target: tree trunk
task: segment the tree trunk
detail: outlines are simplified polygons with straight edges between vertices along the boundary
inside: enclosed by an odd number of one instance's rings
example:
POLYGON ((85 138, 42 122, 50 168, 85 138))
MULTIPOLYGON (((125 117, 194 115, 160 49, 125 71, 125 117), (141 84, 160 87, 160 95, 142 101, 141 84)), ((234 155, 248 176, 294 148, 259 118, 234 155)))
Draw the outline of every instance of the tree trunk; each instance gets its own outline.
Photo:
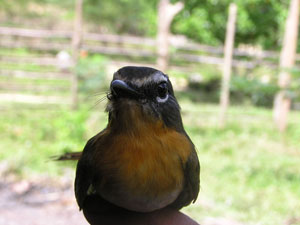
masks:
POLYGON ((289 110, 290 110, 291 100, 286 91, 290 85, 291 77, 289 71, 295 64, 295 58, 296 54, 298 33, 299 15, 299 0, 291 0, 290 5, 288 17, 286 21, 285 32, 283 42, 283 46, 281 51, 280 60, 280 70, 279 76, 278 83, 280 90, 277 94, 274 101, 273 115, 275 123, 278 129, 282 132, 284 131, 287 125, 287 121, 289 110))
POLYGON ((171 23, 175 15, 182 10, 184 5, 182 2, 178 2, 175 4, 171 4, 169 0, 160 0, 158 8, 158 24, 157 45, 157 52, 158 56, 157 61, 157 66, 160 70, 165 71, 166 71, 168 67, 169 55, 169 32, 171 23))
MULTIPOLYGON (((74 68, 76 66, 78 61, 78 57, 82 40, 82 10, 83 0, 76 0, 75 10, 74 27, 72 41, 72 48, 73 66, 74 68)), ((76 72, 73 67, 72 77, 71 91, 72 97, 72 109, 76 109, 78 105, 78 80, 76 72)))
POLYGON ((226 113, 229 103, 230 80, 231 75, 232 61, 233 50, 234 44, 235 26, 237 10, 237 6, 233 3, 231 3, 229 9, 229 15, 227 23, 226 34, 225 44, 224 49, 224 57, 223 74, 221 90, 220 101, 220 105, 219 126, 224 128, 225 122, 226 113))

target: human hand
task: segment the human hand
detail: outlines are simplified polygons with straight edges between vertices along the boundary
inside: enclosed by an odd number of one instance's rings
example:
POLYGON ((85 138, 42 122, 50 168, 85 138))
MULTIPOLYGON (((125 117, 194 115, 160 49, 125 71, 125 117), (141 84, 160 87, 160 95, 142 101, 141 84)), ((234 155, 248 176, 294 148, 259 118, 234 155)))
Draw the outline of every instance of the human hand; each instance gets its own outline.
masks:
POLYGON ((88 222, 92 225, 199 225, 199 224, 184 214, 174 209, 166 208, 151 212, 147 213, 142 213, 130 211, 118 207, 110 206, 107 203, 103 208, 103 204, 99 207, 100 202, 94 199, 90 199, 85 203, 89 207, 84 207, 83 210, 84 215, 88 222))

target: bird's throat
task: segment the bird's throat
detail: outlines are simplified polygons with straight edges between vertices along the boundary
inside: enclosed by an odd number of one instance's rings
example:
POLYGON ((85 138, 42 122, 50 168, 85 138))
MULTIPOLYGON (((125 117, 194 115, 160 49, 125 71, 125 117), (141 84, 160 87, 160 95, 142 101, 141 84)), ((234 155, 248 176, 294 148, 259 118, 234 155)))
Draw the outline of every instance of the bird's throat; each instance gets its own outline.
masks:
POLYGON ((155 129, 159 129, 164 127, 163 122, 158 118, 156 118, 152 116, 144 110, 142 106, 133 102, 126 102, 126 105, 125 103, 121 104, 113 111, 113 115, 110 122, 109 121, 108 127, 118 133, 130 133, 138 135, 144 132, 149 126, 155 129))

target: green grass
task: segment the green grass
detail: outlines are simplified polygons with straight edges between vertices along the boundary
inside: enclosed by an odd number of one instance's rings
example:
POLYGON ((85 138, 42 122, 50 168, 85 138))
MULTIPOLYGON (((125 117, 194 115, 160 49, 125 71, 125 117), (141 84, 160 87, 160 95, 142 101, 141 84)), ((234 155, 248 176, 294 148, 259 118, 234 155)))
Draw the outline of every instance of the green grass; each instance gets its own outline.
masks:
POLYGON ((4 55, 17 56, 29 56, 33 53, 32 52, 25 48, 16 48, 10 49, 12 48, 7 48, 1 47, 0 50, 0 55, 4 55))
POLYGON ((217 127, 217 106, 192 104, 186 100, 182 104, 185 126, 197 147, 201 165, 201 189, 198 202, 193 206, 184 210, 199 219, 207 216, 226 217, 233 218, 246 224, 281 224, 294 217, 300 217, 300 203, 300 145, 298 141, 300 136, 299 113, 291 113, 290 118, 290 125, 285 135, 275 131, 270 110, 247 107, 232 107, 229 112, 227 127, 222 129, 217 127))
POLYGON ((54 72, 58 71, 57 67, 53 66, 39 65, 27 63, 6 63, 0 62, 0 67, 1 69, 12 70, 22 70, 26 71, 41 72, 50 72, 48 71, 54 72))
POLYGON ((15 78, 7 76, 4 76, 0 77, 0 82, 4 82, 14 84, 29 84, 34 86, 35 85, 48 85, 59 86, 63 86, 65 87, 70 86, 70 81, 66 80, 52 79, 45 79, 39 78, 39 79, 21 78, 15 78))
MULTIPOLYGON (((300 218, 300 125, 300 113, 292 112, 289 118, 289 126, 285 134, 278 133, 273 125, 271 110, 260 108, 234 106, 229 109, 226 128, 218 129, 218 106, 210 104, 199 104, 182 97, 180 100, 185 128, 196 146, 201 164, 201 190, 197 202, 182 210, 201 223, 208 217, 220 217, 238 221, 244 224, 261 224, 266 225, 283 224, 294 218, 300 218)), ((87 139, 103 128, 106 123, 106 115, 103 110, 105 102, 93 108, 90 101, 76 111, 71 111, 66 108, 59 108, 31 110, 22 105, 6 107, 0 111, 0 160, 10 161, 11 170, 25 177, 34 174, 48 174, 52 176, 59 176, 67 166, 74 169, 75 163, 62 163, 50 161, 48 157, 68 151, 77 151, 82 149, 87 139)), ((299 221, 292 224, 300 224, 299 221)))

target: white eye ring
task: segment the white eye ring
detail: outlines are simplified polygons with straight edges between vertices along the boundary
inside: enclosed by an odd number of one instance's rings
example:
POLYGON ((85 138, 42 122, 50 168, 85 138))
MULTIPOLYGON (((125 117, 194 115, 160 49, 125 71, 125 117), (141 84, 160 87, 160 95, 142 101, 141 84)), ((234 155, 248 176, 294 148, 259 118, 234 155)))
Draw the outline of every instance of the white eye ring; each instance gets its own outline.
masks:
POLYGON ((156 97, 157 102, 162 103, 166 102, 168 99, 169 95, 167 94, 165 98, 156 97))

